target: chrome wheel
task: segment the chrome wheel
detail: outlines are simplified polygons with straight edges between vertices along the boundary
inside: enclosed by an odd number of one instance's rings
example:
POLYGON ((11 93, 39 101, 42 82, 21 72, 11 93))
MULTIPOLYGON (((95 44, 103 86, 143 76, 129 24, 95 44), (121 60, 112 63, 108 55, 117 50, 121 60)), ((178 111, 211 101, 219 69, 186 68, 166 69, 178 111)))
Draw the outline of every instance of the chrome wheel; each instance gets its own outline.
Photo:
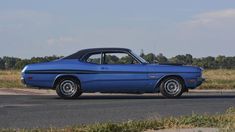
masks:
POLYGON ((185 87, 184 82, 181 78, 177 77, 173 77, 175 76, 166 78, 161 82, 160 87, 160 91, 162 94, 164 96, 168 98, 175 98, 181 96, 184 91, 185 87))
POLYGON ((61 82, 60 86, 60 90, 63 95, 72 97, 72 96, 76 94, 77 90, 77 86, 73 81, 69 80, 63 80, 65 81, 61 82))
POLYGON ((170 94, 171 95, 175 95, 181 92, 180 84, 177 80, 171 79, 169 80, 167 80, 164 85, 166 93, 170 94))

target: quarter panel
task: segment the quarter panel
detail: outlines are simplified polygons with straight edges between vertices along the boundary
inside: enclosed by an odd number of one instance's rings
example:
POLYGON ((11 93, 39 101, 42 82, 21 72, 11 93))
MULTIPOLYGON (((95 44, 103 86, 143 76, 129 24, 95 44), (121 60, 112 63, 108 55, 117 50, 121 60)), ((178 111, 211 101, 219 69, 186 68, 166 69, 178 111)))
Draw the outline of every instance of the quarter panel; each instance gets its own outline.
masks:
POLYGON ((54 74, 24 74, 24 78, 27 85, 36 87, 40 87, 51 88, 53 87, 54 78, 58 75, 54 74))

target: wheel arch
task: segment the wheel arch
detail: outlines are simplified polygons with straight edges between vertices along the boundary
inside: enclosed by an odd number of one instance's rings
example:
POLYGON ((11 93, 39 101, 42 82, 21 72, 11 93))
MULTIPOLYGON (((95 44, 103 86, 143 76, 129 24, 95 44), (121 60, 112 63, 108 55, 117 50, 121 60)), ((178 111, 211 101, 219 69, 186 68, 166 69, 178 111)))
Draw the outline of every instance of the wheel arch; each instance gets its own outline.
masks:
POLYGON ((57 75, 53 82, 53 89, 55 89, 58 82, 63 78, 72 78, 76 80, 77 80, 80 85, 81 88, 81 82, 79 78, 75 75, 67 74, 59 74, 61 75, 57 75))
POLYGON ((155 90, 156 88, 158 92, 158 89, 163 81, 168 78, 172 77, 176 77, 176 78, 180 79, 183 85, 183 87, 185 90, 186 92, 187 90, 188 89, 184 86, 186 86, 185 81, 182 76, 178 75, 166 75, 162 77, 156 82, 155 86, 155 90))

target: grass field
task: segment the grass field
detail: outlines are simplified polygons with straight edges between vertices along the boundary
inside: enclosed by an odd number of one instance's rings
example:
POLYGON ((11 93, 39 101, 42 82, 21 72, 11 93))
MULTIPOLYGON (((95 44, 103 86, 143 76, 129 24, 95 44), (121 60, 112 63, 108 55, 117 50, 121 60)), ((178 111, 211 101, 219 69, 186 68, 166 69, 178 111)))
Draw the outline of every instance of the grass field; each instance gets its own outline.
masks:
POLYGON ((103 123, 91 125, 69 126, 65 128, 56 128, 42 129, 38 128, 34 129, 0 129, 0 131, 11 132, 11 131, 26 132, 140 132, 148 130, 172 129, 177 128, 195 128, 199 127, 208 128, 219 128, 220 131, 227 132, 234 132, 235 130, 235 109, 231 107, 224 113, 223 114, 209 115, 203 114, 205 115, 199 115, 193 114, 189 116, 173 117, 157 119, 153 120, 137 121, 131 121, 120 123, 103 123))
POLYGON ((206 82, 202 83, 204 84, 200 86, 200 89, 235 89, 235 70, 221 69, 217 70, 205 70, 203 74, 203 75, 206 79, 206 82))
MULTIPOLYGON (((206 82, 202 85, 201 84, 200 89, 235 89, 235 70, 232 70, 223 69, 219 70, 205 70, 204 73, 204 77, 206 78, 206 82)), ((18 71, 12 70, 14 71, 0 71, 0 88, 24 88, 20 81, 20 71, 18 71)))
POLYGON ((24 88, 24 85, 21 84, 20 79, 20 71, 10 70, 12 71, 0 71, 0 88, 24 88))

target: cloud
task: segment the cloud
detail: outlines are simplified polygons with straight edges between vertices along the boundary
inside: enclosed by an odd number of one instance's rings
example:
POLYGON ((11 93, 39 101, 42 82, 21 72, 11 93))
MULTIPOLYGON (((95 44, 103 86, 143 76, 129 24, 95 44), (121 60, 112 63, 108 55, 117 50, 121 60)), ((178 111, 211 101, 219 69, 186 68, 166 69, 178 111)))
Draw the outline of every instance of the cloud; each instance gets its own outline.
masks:
POLYGON ((227 9, 223 10, 215 11, 203 13, 196 15, 190 20, 183 23, 183 25, 188 27, 195 28, 209 26, 220 26, 226 24, 234 24, 235 22, 235 9, 227 9))

